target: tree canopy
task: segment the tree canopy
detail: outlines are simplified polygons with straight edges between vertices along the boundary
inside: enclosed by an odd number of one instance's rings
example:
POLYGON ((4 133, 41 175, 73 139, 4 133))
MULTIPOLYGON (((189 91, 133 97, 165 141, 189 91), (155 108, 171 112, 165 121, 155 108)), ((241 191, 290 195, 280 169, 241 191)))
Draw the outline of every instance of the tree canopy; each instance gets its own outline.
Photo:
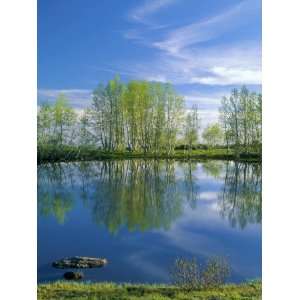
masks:
POLYGON ((221 126, 217 123, 207 126, 202 134, 203 139, 209 147, 211 147, 222 144, 223 140, 223 132, 221 126))
MULTIPOLYGON (((120 78, 117 76, 105 85, 99 84, 93 92, 92 97, 92 104, 82 112, 77 112, 69 105, 68 100, 63 94, 59 95, 54 105, 44 104, 39 108, 37 120, 38 130, 38 146, 87 145, 110 152, 121 151, 152 153, 164 153, 171 154, 179 143, 184 143, 184 149, 194 150, 199 143, 200 121, 201 111, 195 106, 189 110, 185 108, 184 98, 176 93, 171 84, 134 80, 126 84, 121 82, 120 78)), ((229 97, 223 97, 219 112, 219 123, 209 124, 202 133, 202 139, 207 146, 213 147, 225 144, 228 148, 233 146, 237 153, 253 149, 260 150, 261 146, 261 121, 262 95, 250 91, 244 86, 240 90, 234 89, 229 97)))

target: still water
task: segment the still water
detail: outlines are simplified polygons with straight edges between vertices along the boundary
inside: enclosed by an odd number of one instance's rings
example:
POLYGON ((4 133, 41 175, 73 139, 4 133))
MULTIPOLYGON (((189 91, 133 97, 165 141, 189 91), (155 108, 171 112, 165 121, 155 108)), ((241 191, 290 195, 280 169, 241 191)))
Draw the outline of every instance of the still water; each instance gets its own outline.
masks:
POLYGON ((38 282, 61 280, 64 270, 53 269, 51 262, 69 256, 86 256, 107 258, 109 262, 105 268, 84 270, 85 280, 96 281, 135 282, 169 282, 169 270, 176 257, 195 258, 201 263, 211 256, 226 256, 232 268, 230 281, 235 282, 261 277, 261 165, 256 163, 225 162, 219 161, 191 162, 128 160, 112 161, 48 164, 38 166, 38 282))

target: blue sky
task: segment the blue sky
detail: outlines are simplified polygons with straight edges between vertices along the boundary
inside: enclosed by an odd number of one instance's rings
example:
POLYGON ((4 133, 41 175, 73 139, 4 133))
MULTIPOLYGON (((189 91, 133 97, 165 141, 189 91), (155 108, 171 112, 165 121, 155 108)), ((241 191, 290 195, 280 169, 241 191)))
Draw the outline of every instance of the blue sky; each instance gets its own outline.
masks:
POLYGON ((38 103, 53 101, 59 92, 64 92, 74 107, 83 108, 89 105, 91 93, 99 82, 105 83, 118 73, 123 81, 138 79, 167 82, 171 82, 179 93, 184 96, 188 107, 195 103, 199 106, 202 115, 203 125, 216 120, 221 97, 229 94, 232 88, 245 84, 252 90, 261 91, 261 0, 125 0, 38 0, 38 103))

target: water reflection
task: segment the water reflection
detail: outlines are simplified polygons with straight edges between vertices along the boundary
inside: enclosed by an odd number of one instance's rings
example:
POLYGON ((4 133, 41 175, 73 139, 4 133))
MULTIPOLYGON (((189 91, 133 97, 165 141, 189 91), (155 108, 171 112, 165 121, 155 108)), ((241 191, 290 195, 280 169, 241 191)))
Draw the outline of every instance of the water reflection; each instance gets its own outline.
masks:
POLYGON ((220 161, 209 160, 203 163, 202 162, 203 171, 207 174, 215 178, 220 178, 221 175, 224 168, 224 162, 220 161))
POLYGON ((181 215, 182 211, 182 200, 176 184, 174 163, 170 163, 137 161, 133 160, 125 162, 123 161, 113 162, 107 162, 103 163, 99 171, 99 181, 95 184, 95 188, 94 192, 91 196, 93 219, 98 224, 103 224, 112 232, 117 232, 120 227, 125 226, 131 231, 138 229, 143 231, 154 228, 161 228, 168 229, 174 219, 181 215))
POLYGON ((206 184, 200 174, 221 180, 222 186, 218 193, 217 204, 220 215, 228 220, 231 226, 244 228, 250 223, 261 223, 261 165, 232 162, 210 161, 202 163, 192 162, 179 163, 172 161, 121 160, 117 161, 90 162, 51 164, 38 166, 38 210, 40 215, 45 216, 53 215, 59 223, 63 224, 67 218, 68 213, 75 206, 75 200, 79 197, 85 207, 91 211, 93 221, 100 226, 104 226, 112 233, 117 233, 123 226, 131 231, 137 230, 144 231, 152 229, 169 229, 173 222, 181 216, 186 206, 196 208, 198 201, 201 201, 201 186, 206 184))
POLYGON ((245 228, 248 223, 261 223, 261 210, 262 206, 261 187, 261 164, 251 164, 235 162, 226 162, 226 173, 224 181, 223 189, 219 196, 220 202, 220 211, 222 216, 228 219, 232 227, 238 226, 241 228, 245 228))
POLYGON ((59 164, 54 164, 52 165, 43 165, 43 167, 38 167, 38 213, 44 216, 54 215, 59 223, 62 224, 65 222, 65 216, 68 211, 71 211, 74 205, 74 199, 73 194, 70 189, 66 188, 65 183, 67 181, 72 181, 72 175, 68 171, 71 166, 59 164))

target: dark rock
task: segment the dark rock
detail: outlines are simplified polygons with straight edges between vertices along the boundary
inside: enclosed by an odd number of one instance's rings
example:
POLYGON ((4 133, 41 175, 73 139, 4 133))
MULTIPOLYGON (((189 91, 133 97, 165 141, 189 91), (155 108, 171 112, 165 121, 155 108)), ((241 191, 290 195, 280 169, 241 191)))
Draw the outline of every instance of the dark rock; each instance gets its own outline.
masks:
POLYGON ((107 260, 103 258, 96 258, 86 257, 74 256, 76 257, 71 257, 62 259, 54 262, 52 264, 53 267, 62 269, 71 268, 91 268, 102 267, 107 264, 107 260))
POLYGON ((65 272, 67 273, 63 273, 65 274, 63 275, 66 280, 79 280, 83 278, 84 276, 84 274, 80 272, 65 272))

